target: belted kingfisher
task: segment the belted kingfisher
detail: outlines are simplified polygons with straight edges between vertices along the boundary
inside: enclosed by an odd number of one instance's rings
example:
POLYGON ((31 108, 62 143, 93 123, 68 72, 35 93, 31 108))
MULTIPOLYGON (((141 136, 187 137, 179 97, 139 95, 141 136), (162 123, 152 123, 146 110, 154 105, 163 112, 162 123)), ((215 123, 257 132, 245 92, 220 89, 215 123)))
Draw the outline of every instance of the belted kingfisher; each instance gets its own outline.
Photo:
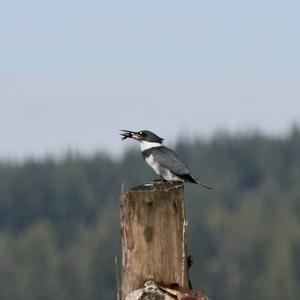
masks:
POLYGON ((143 156, 145 160, 148 164, 163 180, 170 181, 174 181, 189 182, 193 183, 198 184, 208 189, 211 189, 211 187, 201 182, 197 179, 191 175, 189 168, 179 159, 174 151, 162 145, 164 139, 158 136, 152 132, 147 130, 143 130, 137 132, 125 130, 120 130, 124 133, 121 133, 122 139, 131 138, 136 140, 139 142, 141 151, 143 156))

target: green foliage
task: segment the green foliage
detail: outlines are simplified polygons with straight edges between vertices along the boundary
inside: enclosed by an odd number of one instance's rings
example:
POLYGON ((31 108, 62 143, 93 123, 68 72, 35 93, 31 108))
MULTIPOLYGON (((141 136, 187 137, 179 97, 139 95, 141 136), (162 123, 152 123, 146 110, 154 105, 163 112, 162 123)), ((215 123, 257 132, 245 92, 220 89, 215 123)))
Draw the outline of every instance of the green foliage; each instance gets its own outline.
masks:
MULTIPOLYGON (((300 131, 295 127, 286 138, 265 137, 259 134, 232 136, 221 134, 209 141, 199 139, 179 141, 176 150, 198 178, 215 187, 211 192, 194 185, 186 185, 186 202, 189 225, 189 250, 193 254, 194 264, 191 269, 192 281, 195 290, 204 287, 213 299, 273 299, 297 299, 300 292, 300 261, 299 257, 300 245, 300 131)), ((131 186, 152 180, 156 176, 145 164, 138 151, 129 151, 120 160, 113 160, 107 155, 99 154, 88 158, 70 153, 60 161, 48 159, 43 161, 30 160, 20 164, 0 162, 0 300, 49 300, 116 299, 114 256, 119 254, 119 221, 118 200, 121 184, 131 186)))

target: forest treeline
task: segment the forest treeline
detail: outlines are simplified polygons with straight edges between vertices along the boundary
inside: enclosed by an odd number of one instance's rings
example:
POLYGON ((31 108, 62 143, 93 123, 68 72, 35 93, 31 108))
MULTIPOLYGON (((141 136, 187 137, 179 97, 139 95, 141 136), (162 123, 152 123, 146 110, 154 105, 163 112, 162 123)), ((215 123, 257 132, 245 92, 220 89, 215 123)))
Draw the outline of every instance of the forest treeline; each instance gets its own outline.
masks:
MULTIPOLYGON (((271 137, 257 133, 238 135, 219 134, 210 140, 181 138, 175 147, 179 155, 189 166, 195 176, 214 187, 212 192, 192 184, 185 186, 188 227, 188 247, 193 256, 194 263, 191 269, 191 278, 194 289, 205 287, 210 298, 226 300, 239 299, 263 300, 299 299, 300 292, 300 130, 294 127, 286 137, 271 137)), ((157 178, 137 150, 129 150, 119 159, 114 159, 102 152, 89 157, 70 153, 61 159, 27 160, 21 163, 0 162, 0 300, 14 300, 111 300, 116 299, 116 287, 114 257, 120 254, 119 243, 119 195, 122 182, 129 187, 157 178)))

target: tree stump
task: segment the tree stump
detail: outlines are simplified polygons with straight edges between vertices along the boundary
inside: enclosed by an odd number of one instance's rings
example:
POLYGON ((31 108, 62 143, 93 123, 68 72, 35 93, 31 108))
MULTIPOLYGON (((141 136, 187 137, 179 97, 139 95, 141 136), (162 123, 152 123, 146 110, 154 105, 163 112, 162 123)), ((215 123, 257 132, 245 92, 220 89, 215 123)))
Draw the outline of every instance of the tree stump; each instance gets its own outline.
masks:
POLYGON ((178 284, 178 286, 185 288, 189 287, 187 260, 186 233, 186 229, 184 205, 184 186, 180 183, 171 183, 167 182, 159 183, 139 186, 131 189, 127 193, 122 193, 120 198, 121 210, 120 214, 121 222, 122 266, 121 300, 125 300, 126 295, 135 290, 143 287, 145 282, 149 280, 153 280, 164 285, 178 284))

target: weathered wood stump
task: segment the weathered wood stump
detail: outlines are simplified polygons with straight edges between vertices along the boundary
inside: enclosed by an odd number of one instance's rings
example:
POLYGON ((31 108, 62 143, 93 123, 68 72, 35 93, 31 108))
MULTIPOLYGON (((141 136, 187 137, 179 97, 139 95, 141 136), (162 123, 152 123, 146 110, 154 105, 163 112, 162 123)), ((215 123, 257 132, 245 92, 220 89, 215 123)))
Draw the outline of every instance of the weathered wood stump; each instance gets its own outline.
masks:
POLYGON ((178 284, 181 288, 188 288, 189 284, 188 275, 186 241, 186 229, 184 205, 184 186, 180 183, 154 183, 151 185, 145 185, 136 187, 131 189, 127 192, 122 193, 120 198, 121 206, 121 228, 122 262, 121 300, 125 300, 126 295, 133 291, 143 287, 145 282, 149 280, 153 280, 164 285, 178 284))

